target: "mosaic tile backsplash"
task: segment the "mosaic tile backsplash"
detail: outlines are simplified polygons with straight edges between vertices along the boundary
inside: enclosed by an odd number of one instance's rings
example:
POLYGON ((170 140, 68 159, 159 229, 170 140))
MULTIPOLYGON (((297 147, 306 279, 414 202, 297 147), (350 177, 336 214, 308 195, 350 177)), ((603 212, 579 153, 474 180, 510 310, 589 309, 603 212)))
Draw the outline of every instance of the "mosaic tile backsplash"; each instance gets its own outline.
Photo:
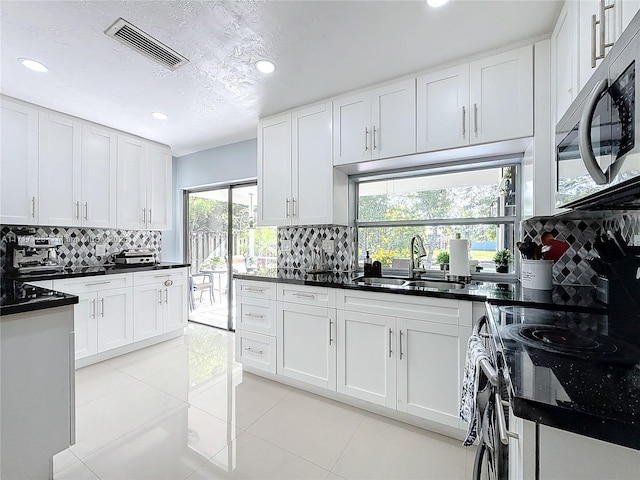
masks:
MULTIPOLYGON (((93 266, 105 264, 109 255, 119 253, 122 249, 133 248, 151 248, 155 250, 158 258, 160 258, 162 243, 162 235, 160 231, 146 231, 109 229, 53 227, 41 226, 36 228, 36 236, 43 237, 57 236, 63 238, 63 245, 57 248, 58 260, 68 267, 93 266), (99 243, 106 246, 106 255, 100 257, 96 256, 96 247, 99 243)), ((21 229, 30 228, 22 226, 12 226, 2 225, 0 232, 0 265, 3 272, 7 271, 6 267, 10 265, 13 260, 7 253, 7 247, 6 236, 21 229)))
POLYGON ((634 235, 640 234, 640 212, 632 211, 604 211, 602 212, 573 212, 565 216, 551 217, 538 217, 529 219, 523 222, 521 231, 524 239, 530 239, 541 245, 541 235, 548 231, 553 233, 556 238, 568 242, 570 247, 554 265, 553 269, 554 283, 561 284, 568 284, 591 285, 595 283, 596 274, 586 259, 589 255, 598 256, 593 247, 597 232, 611 230, 620 230, 625 238, 632 240, 634 235))
POLYGON ((323 240, 334 240, 335 246, 334 251, 325 251, 325 266, 327 270, 338 271, 351 271, 356 269, 355 246, 355 228, 353 227, 323 225, 319 226, 291 227, 278 228, 278 268, 288 268, 313 269, 314 255, 318 255, 322 247, 323 240), (291 241, 291 248, 287 250, 283 249, 283 241, 291 241))

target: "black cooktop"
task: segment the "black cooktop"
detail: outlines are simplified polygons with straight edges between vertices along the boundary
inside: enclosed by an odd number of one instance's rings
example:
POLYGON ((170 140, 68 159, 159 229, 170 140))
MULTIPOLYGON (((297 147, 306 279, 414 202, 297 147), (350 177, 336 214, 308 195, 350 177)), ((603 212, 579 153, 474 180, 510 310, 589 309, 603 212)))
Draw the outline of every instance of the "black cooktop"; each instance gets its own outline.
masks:
POLYGON ((491 334, 502 352, 507 366, 512 405, 515 415, 536 422, 640 450, 640 314, 636 312, 613 312, 571 311, 560 308, 534 308, 526 306, 489 305, 487 309, 491 334))

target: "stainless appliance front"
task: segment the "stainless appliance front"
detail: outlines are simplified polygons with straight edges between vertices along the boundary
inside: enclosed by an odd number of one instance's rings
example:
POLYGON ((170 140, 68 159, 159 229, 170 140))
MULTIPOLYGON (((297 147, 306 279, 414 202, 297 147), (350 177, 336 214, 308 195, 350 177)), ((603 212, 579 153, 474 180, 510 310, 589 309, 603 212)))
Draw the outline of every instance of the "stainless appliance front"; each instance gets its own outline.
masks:
POLYGON ((640 66, 640 12, 635 17, 556 127, 556 153, 557 187, 556 203, 557 207, 576 208, 603 207, 622 205, 640 205, 640 114, 640 102, 637 97, 640 90, 640 78, 635 69, 640 66))

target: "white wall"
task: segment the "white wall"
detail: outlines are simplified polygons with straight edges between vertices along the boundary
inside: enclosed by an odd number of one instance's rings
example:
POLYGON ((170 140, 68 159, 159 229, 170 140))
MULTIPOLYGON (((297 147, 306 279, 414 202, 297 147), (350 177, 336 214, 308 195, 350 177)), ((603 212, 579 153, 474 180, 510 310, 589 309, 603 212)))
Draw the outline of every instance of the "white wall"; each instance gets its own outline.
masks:
POLYGON ((245 141, 213 148, 180 157, 173 157, 173 187, 174 197, 173 230, 163 232, 162 260, 179 262, 183 261, 183 194, 184 190, 202 187, 223 185, 257 178, 257 139, 251 139, 245 141))

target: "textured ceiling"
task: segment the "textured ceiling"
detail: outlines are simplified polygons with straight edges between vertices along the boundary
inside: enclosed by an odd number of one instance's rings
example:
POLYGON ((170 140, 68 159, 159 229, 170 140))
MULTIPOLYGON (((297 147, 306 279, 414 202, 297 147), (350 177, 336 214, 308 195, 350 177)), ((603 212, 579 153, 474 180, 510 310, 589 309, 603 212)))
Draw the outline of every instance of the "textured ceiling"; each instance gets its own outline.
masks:
POLYGON ((170 145, 177 156, 215 146, 255 137, 258 118, 488 50, 550 33, 562 3, 557 1, 455 1, 434 11, 423 0, 407 1, 6 1, 0 3, 1 23, 1 62, 0 91, 4 94, 87 119, 170 145), (172 72, 102 33, 121 16, 191 60, 189 64, 172 72), (47 75, 28 71, 16 61, 18 57, 34 58, 49 67, 47 75), (253 63, 260 58, 271 58, 277 65, 277 71, 268 77, 256 71, 253 63), (150 117, 152 111, 163 111, 170 116, 165 122, 150 117))

